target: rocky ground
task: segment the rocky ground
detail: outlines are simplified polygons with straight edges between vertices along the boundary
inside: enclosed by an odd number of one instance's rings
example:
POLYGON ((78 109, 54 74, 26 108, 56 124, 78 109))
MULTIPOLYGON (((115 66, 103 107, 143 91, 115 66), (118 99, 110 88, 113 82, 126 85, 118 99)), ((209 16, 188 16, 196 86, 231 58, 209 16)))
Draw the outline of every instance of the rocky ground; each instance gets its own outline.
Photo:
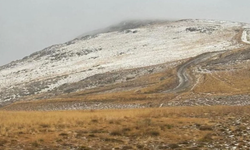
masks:
POLYGON ((228 106, 226 105, 237 106, 243 106, 250 105, 250 95, 234 95, 232 96, 215 96, 217 97, 210 96, 206 96, 198 98, 198 97, 196 98, 183 100, 179 100, 181 99, 180 97, 175 99, 175 100, 168 102, 162 106, 210 106, 223 105, 228 106))

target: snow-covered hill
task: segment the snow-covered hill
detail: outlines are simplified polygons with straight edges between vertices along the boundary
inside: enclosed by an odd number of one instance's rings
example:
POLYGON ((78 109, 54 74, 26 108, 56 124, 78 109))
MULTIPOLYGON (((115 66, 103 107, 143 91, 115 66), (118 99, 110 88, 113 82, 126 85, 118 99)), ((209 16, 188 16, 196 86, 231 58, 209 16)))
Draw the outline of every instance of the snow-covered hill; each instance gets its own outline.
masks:
MULTIPOLYGON (((234 38, 246 24, 240 23, 209 20, 179 20, 181 21, 163 22, 151 22, 129 28, 116 28, 106 33, 102 33, 80 37, 66 43, 52 46, 24 58, 11 63, 4 66, 0 67, 0 102, 10 102, 25 98, 26 96, 35 95, 52 91, 63 85, 78 82, 97 74, 122 70, 150 66, 190 58, 206 52, 230 50, 243 46, 234 38)), ((122 26, 126 26, 125 21, 122 26)), ((248 31, 243 33, 247 35, 248 31)), ((76 89, 80 91, 85 89, 76 89)), ((248 37, 246 35, 246 42, 248 37)))

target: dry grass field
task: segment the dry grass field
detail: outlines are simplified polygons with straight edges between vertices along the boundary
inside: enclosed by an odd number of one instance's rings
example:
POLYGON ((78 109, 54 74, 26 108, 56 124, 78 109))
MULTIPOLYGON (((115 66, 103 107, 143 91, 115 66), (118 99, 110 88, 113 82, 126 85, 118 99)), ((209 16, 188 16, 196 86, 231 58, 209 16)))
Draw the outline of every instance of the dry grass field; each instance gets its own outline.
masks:
POLYGON ((237 106, 222 106, 204 107, 201 106, 197 107, 180 107, 158 108, 135 109, 125 110, 106 110, 74 111, 38 112, 39 111, 28 112, 0 111, 0 149, 83 149, 133 149, 199 149, 201 148, 208 149, 211 144, 216 148, 226 147, 227 142, 229 137, 235 134, 234 137, 237 137, 238 148, 244 148, 244 140, 248 140, 243 136, 244 132, 248 136, 249 129, 250 107, 248 106, 241 107, 237 106), (228 135, 226 131, 230 131, 232 135, 228 135), (238 124, 234 124, 239 120, 238 124), (238 133, 242 131, 242 135, 238 133))

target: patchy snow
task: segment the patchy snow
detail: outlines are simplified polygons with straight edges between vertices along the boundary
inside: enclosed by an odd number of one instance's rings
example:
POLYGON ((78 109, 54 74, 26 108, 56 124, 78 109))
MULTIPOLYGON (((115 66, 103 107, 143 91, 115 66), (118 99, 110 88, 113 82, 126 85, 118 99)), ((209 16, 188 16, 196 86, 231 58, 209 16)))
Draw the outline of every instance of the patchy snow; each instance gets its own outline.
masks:
MULTIPOLYGON (((159 23, 121 32, 112 32, 99 34, 91 38, 81 39, 76 39, 70 42, 50 47, 43 51, 20 61, 11 67, 0 70, 0 91, 7 88, 17 87, 21 85, 23 86, 27 83, 58 77, 64 77, 59 80, 44 89, 40 89, 40 92, 46 92, 66 83, 70 83, 77 82, 93 75, 108 72, 126 69, 142 67, 154 65, 183 59, 196 56, 203 53, 208 52, 226 50, 230 50, 242 46, 232 39, 236 33, 234 29, 243 26, 239 23, 209 20, 183 20, 181 21, 163 23, 159 23)), ((243 36, 241 40, 248 42, 246 36, 243 36)), ((0 102, 6 99, 0 97, 0 102)), ((244 35, 247 33, 243 32, 244 35)))
POLYGON ((250 44, 250 29, 245 29, 242 34, 241 40, 245 43, 250 44))

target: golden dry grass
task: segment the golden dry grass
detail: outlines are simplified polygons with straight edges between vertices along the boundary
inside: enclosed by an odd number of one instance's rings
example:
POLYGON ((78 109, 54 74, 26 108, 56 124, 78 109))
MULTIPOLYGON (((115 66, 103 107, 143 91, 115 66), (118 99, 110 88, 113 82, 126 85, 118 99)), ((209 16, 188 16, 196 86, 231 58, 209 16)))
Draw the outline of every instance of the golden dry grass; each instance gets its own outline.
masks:
POLYGON ((49 149, 67 147, 67 144, 77 148, 90 146, 94 149, 105 145, 109 148, 114 147, 118 147, 122 145, 128 145, 129 141, 132 142, 133 147, 139 146, 145 142, 156 142, 178 143, 191 140, 200 140, 213 131, 207 130, 193 130, 191 127, 198 124, 200 126, 210 126, 214 125, 217 119, 221 121, 225 118, 240 115, 245 115, 250 113, 249 107, 237 107, 216 106, 212 107, 186 107, 137 109, 129 110, 111 110, 89 111, 71 111, 49 112, 23 112, 1 111, 0 114, 0 149, 5 147, 20 148, 24 146, 28 149, 46 147, 49 149))
POLYGON ((230 95, 237 94, 245 94, 250 92, 250 85, 249 87, 250 79, 250 70, 248 69, 240 69, 242 70, 238 70, 230 72, 222 71, 209 74, 205 74, 201 77, 200 81, 193 90, 194 92, 199 93, 203 93, 222 94, 232 94, 230 95))

